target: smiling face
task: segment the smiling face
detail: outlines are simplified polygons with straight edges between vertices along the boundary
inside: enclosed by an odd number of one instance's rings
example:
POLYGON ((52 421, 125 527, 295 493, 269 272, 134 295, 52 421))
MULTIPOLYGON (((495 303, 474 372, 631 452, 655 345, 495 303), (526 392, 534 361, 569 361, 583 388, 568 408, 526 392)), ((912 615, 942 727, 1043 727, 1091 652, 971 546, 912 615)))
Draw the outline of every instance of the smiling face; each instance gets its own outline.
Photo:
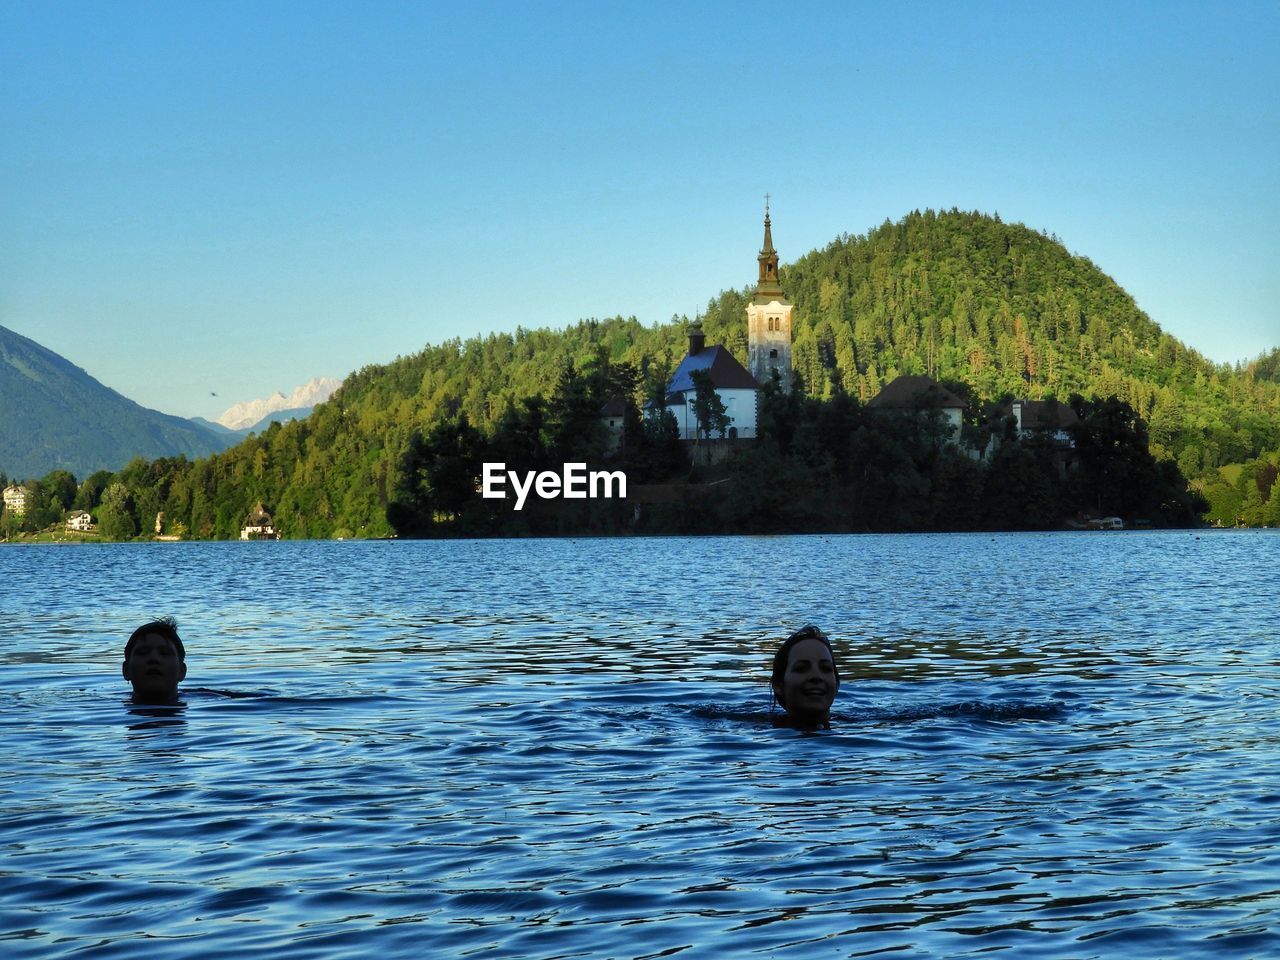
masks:
POLYGON ((804 720, 825 721, 840 684, 831 650, 822 640, 813 637, 800 640, 790 648, 781 680, 773 683, 774 693, 780 705, 793 717, 804 720))
POLYGON ((177 698, 177 684, 186 676, 186 665, 172 641, 160 633, 148 632, 139 637, 133 642, 122 665, 122 675, 132 684, 134 702, 147 703, 169 703, 177 698))

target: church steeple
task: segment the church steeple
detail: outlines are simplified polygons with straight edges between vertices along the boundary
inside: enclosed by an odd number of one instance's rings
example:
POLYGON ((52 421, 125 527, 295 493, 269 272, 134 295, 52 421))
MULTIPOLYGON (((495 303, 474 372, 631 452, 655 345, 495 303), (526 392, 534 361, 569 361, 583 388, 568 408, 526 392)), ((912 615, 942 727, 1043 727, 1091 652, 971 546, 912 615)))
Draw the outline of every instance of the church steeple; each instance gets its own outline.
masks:
POLYGON ((763 244, 759 256, 759 279, 751 302, 747 306, 749 371, 761 385, 769 384, 776 373, 784 390, 790 390, 792 366, 792 351, 791 334, 793 305, 788 302, 780 285, 778 273, 778 255, 773 246, 768 194, 766 197, 763 244))
POLYGON ((773 246, 768 199, 766 194, 763 245, 758 258, 759 268, 759 276, 755 294, 755 302, 763 304, 776 300, 786 303, 778 278, 778 255, 773 246))

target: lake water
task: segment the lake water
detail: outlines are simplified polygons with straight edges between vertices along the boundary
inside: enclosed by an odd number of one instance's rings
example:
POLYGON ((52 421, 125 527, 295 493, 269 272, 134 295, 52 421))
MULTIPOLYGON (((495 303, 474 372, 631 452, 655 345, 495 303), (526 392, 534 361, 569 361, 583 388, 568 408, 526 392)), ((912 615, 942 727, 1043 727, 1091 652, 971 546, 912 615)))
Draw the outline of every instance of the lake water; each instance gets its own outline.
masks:
POLYGON ((0 547, 0 954, 6 957, 387 956, 587 958, 940 956, 1161 957, 1280 955, 1280 533, 1145 533, 345 543, 162 544, 0 547), (810 620, 831 631, 844 680, 832 730, 808 734, 770 725, 767 662, 778 637, 810 620), (181 709, 132 708, 118 670, 123 640, 135 625, 162 613, 178 617, 190 666, 181 709))

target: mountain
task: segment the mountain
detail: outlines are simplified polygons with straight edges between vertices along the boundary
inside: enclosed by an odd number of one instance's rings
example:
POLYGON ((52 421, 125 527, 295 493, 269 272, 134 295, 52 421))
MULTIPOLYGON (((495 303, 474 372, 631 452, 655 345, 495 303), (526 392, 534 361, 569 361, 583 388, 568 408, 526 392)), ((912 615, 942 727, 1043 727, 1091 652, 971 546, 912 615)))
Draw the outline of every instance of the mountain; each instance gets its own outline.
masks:
MULTIPOLYGON (((974 409, 1003 395, 1118 397, 1146 421, 1152 453, 1187 478, 1203 478, 1280 446, 1280 385, 1211 362, 1160 329, 1115 280, 1050 236, 985 214, 920 211, 803 255, 780 271, 781 284, 795 306, 794 373, 809 397, 870 399, 897 374, 927 373, 967 395, 974 409)), ((355 373, 305 420, 274 426, 199 464, 121 473, 118 480, 137 494, 139 518, 162 510, 194 537, 235 537, 242 519, 261 499, 286 537, 379 536, 392 532, 386 510, 412 470, 415 438, 431 438, 434 451, 451 442, 462 465, 477 436, 511 438, 509 452, 495 451, 511 462, 543 446, 563 460, 594 412, 631 370, 631 385, 623 395, 635 402, 663 383, 687 350, 686 324, 643 325, 634 318, 586 319, 562 330, 525 330, 443 343, 355 373)), ((761 494, 761 504, 779 506, 823 479, 824 448, 851 439, 836 432, 794 438, 808 445, 805 463, 786 460, 760 472, 777 480, 761 494)), ((722 344, 745 363, 747 289, 720 293, 701 315, 707 344, 722 344)), ((426 480, 474 490, 473 474, 457 470, 426 480)), ((757 237, 744 238, 743 280, 755 277, 757 237)))
MULTIPOLYGON (((226 439, 226 444, 230 445, 243 439, 251 434, 264 431, 273 423, 285 423, 297 419, 305 419, 314 410, 313 405, 295 408, 277 410, 268 414, 258 421, 248 426, 235 429, 229 428, 218 422, 208 420, 202 417, 192 417, 189 421, 200 427, 226 439)), ((260 403, 264 401, 254 401, 260 403)))
POLYGON ((235 404, 218 418, 217 423, 231 430, 257 430, 271 422, 270 415, 282 411, 286 414, 283 419, 305 416, 301 411, 309 411, 316 404, 327 400, 340 385, 341 381, 331 378, 318 377, 297 388, 287 397, 278 391, 269 397, 235 404))
POLYGON ((304 419, 312 413, 314 405, 294 408, 277 410, 270 413, 254 424, 239 431, 244 436, 253 433, 260 433, 267 429, 274 423, 287 423, 294 420, 304 419))
POLYGON ((0 326, 0 468, 12 478, 38 478, 55 469, 65 469, 82 478, 100 469, 118 469, 134 457, 203 456, 225 449, 234 438, 225 439, 182 418, 145 408, 106 387, 68 360, 27 338, 0 326))
POLYGON ((221 424, 202 417, 196 416, 188 419, 193 423, 205 430, 220 436, 228 437, 234 440, 242 439, 246 434, 245 432, 230 429, 221 424))

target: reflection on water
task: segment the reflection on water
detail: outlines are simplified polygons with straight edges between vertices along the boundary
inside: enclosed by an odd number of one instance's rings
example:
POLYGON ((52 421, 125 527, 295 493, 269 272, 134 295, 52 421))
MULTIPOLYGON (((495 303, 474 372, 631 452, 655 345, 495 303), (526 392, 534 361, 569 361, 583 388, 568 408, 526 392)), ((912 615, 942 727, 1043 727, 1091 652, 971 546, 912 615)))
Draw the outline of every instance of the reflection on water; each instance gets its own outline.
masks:
POLYGON ((135 732, 185 726, 185 703, 170 705, 141 705, 130 702, 127 709, 130 716, 129 729, 135 732))
POLYGON ((1015 950, 1057 957, 1277 955, 1280 675, 1275 618, 1280 537, 1251 534, 1094 534, 421 543, 175 544, 0 549, 0 613, 8 640, 1 654, 0 950, 7 956, 187 956, 252 951, 302 957, 397 955, 570 957, 980 955, 1015 950), (806 732, 772 727, 766 665, 776 638, 810 620, 832 632, 844 679, 832 731, 806 732), (191 668, 179 707, 134 707, 118 671, 123 640, 137 623, 168 612, 178 617, 191 668))

